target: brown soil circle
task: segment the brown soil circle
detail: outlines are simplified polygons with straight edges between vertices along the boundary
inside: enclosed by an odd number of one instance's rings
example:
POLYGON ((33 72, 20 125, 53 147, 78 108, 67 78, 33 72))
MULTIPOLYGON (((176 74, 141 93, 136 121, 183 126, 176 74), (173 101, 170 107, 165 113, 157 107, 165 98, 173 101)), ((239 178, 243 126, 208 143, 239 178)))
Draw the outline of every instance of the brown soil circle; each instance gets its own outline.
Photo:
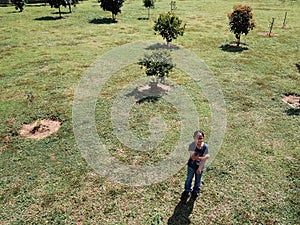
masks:
POLYGON ((45 119, 37 120, 29 124, 23 124, 20 129, 19 132, 19 136, 21 137, 35 139, 41 139, 46 137, 56 132, 60 129, 61 125, 61 121, 51 119, 47 118, 49 119, 45 119))
POLYGON ((278 35, 274 33, 264 32, 259 32, 258 34, 263 36, 267 36, 272 37, 278 36, 278 35))
POLYGON ((144 86, 139 88, 138 91, 142 93, 155 94, 153 93, 158 94, 164 94, 170 91, 172 87, 168 85, 160 83, 159 83, 155 86, 150 85, 152 84, 144 86))
POLYGON ((248 49, 248 48, 247 44, 243 43, 239 43, 239 44, 236 42, 232 42, 228 45, 232 47, 238 47, 246 49, 248 49))

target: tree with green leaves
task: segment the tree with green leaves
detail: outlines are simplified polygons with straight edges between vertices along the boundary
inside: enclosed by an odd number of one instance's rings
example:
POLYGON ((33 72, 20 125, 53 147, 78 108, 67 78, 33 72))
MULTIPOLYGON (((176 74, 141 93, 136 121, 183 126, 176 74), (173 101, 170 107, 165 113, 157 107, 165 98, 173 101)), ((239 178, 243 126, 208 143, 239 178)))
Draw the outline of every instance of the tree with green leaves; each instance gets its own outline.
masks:
POLYGON ((67 0, 67 4, 69 9, 69 13, 72 13, 71 5, 73 5, 75 8, 77 3, 78 5, 79 0, 67 0))
POLYGON ((15 9, 18 10, 19 8, 19 12, 22 12, 24 9, 24 4, 25 6, 24 0, 13 0, 13 4, 15 5, 15 9))
POLYGON ((154 4, 155 0, 143 0, 144 6, 144 7, 148 9, 148 19, 150 19, 150 9, 153 8, 154 8, 154 4))
POLYGON ((169 43, 172 42, 173 39, 178 39, 176 38, 180 35, 181 37, 184 33, 185 27, 185 23, 182 27, 182 20, 173 13, 169 12, 168 13, 164 13, 159 15, 158 19, 155 20, 154 29, 157 32, 167 41, 167 45, 169 46, 169 43))
POLYGON ((105 11, 110 11, 112 14, 112 20, 115 21, 118 13, 121 13, 121 7, 122 7, 125 0, 98 0, 99 4, 100 2, 100 7, 105 11))
POLYGON ((145 71, 147 76, 152 76, 153 78, 153 82, 154 86, 157 86, 158 82, 163 82, 166 76, 167 78, 168 76, 171 71, 175 66, 176 65, 172 62, 172 58, 169 50, 163 49, 157 49, 159 50, 155 50, 150 54, 145 54, 144 58, 139 60, 138 64, 144 67, 145 67, 145 71))
POLYGON ((233 12, 228 13, 230 31, 234 33, 237 40, 237 46, 241 45, 240 44, 240 39, 242 34, 247 35, 249 31, 253 29, 255 26, 254 15, 250 6, 242 5, 237 5, 233 7, 233 12))
POLYGON ((59 13, 60 18, 62 18, 60 7, 62 6, 66 7, 68 5, 68 1, 66 0, 47 0, 51 7, 52 8, 58 8, 59 12, 59 13))

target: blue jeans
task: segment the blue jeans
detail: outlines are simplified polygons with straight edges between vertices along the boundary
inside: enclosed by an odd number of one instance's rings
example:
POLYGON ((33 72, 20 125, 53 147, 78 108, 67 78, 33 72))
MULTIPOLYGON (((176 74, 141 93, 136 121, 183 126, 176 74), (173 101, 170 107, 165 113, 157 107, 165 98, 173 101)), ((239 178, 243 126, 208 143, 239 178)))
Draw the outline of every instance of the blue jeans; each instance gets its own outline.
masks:
POLYGON ((195 168, 188 166, 187 171, 187 177, 185 183, 185 190, 186 192, 190 192, 192 189, 192 181, 195 175, 195 180, 193 188, 193 192, 198 193, 199 195, 200 191, 200 187, 202 174, 203 173, 202 170, 200 174, 197 174, 196 172, 197 168, 195 168))

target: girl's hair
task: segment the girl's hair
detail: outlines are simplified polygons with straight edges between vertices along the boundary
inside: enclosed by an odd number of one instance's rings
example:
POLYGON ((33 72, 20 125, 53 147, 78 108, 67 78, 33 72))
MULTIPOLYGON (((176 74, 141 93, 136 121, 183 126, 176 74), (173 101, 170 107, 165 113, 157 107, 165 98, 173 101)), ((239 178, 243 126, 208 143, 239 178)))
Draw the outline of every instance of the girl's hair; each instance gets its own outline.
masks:
POLYGON ((199 132, 203 137, 205 136, 203 131, 199 130, 196 130, 194 133, 194 137, 196 137, 199 132))

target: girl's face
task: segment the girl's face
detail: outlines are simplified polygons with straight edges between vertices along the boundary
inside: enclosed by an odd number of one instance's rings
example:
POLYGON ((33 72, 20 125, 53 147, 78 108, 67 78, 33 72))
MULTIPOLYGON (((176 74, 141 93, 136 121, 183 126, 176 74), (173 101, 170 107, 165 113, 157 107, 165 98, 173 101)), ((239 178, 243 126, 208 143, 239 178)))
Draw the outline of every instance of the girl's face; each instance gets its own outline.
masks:
POLYGON ((202 144, 204 140, 204 136, 200 133, 198 133, 194 138, 195 142, 197 145, 201 145, 202 144))

